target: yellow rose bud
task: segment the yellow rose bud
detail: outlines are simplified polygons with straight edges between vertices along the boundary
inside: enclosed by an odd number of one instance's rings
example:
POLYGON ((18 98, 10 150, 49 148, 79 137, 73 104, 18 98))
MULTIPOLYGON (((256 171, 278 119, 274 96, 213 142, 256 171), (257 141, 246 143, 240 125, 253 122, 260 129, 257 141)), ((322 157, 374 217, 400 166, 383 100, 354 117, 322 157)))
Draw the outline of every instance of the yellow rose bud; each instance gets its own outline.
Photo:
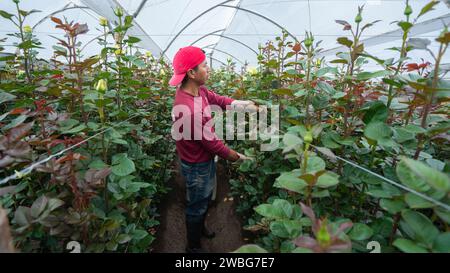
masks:
POLYGON ((23 27, 23 31, 26 33, 31 33, 32 32, 32 28, 28 25, 26 25, 23 27))
POLYGON ((326 225, 327 221, 325 220, 322 224, 316 236, 317 236, 317 240, 320 246, 324 248, 328 247, 331 243, 331 236, 328 231, 326 225))
POLYGON ((152 55, 153 54, 149 51, 148 52, 147 50, 146 55, 149 59, 152 55))
POLYGON ((100 17, 99 21, 100 25, 104 27, 108 26, 108 20, 106 18, 102 17, 100 17))
POLYGON ((247 70, 248 73, 253 76, 258 74, 258 72, 257 68, 253 67, 248 67, 247 70))
POLYGON ((106 80, 102 79, 100 79, 97 84, 95 88, 96 88, 97 91, 104 92, 107 90, 107 84, 106 80))

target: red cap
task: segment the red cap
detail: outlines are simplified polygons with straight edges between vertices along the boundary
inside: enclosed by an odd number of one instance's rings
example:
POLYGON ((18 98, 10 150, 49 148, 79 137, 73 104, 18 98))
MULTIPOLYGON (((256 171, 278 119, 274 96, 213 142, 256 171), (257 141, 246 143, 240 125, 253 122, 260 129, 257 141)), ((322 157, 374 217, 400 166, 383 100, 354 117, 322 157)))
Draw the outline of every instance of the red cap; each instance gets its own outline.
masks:
POLYGON ((180 84, 189 70, 194 68, 198 65, 202 63, 206 58, 206 57, 202 49, 192 46, 187 46, 189 47, 180 48, 174 57, 173 62, 173 66, 174 74, 168 83, 171 85, 176 86, 180 84))

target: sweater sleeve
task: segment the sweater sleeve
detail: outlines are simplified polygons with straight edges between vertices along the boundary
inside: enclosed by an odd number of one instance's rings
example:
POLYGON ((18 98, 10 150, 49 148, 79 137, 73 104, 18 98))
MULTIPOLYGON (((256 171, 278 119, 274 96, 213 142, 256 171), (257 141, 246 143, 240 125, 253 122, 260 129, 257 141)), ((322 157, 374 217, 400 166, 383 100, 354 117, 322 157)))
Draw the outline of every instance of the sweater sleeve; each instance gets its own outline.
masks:
POLYGON ((201 124, 199 128, 200 122, 196 124, 194 120, 193 122, 194 128, 194 132, 197 132, 197 136, 201 134, 201 140, 199 140, 203 148, 207 151, 212 154, 217 155, 224 159, 228 158, 229 154, 230 154, 230 150, 224 143, 221 139, 219 139, 215 132, 214 125, 213 127, 214 122, 213 118, 203 117, 201 124))
POLYGON ((235 100, 233 99, 225 96, 221 96, 212 91, 211 91, 206 88, 204 88, 206 95, 210 105, 217 105, 223 109, 224 111, 226 108, 226 106, 231 105, 231 103, 235 100))

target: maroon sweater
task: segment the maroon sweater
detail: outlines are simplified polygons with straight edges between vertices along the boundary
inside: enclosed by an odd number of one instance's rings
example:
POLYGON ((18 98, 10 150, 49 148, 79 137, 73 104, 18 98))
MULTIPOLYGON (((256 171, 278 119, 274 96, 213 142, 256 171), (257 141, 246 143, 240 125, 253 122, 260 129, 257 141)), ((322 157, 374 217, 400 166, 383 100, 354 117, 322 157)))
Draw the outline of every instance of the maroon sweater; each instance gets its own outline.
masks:
POLYGON ((176 132, 185 133, 181 139, 177 139, 176 144, 177 153, 182 160, 192 163, 198 163, 210 161, 216 154, 225 159, 229 156, 230 150, 216 135, 211 114, 211 110, 209 106, 216 105, 225 111, 227 105, 230 105, 234 100, 230 98, 218 95, 203 86, 199 88, 199 96, 196 97, 179 88, 177 89, 174 104, 173 119, 174 123, 180 123, 190 121, 190 132, 185 132, 183 126, 174 126, 176 132))

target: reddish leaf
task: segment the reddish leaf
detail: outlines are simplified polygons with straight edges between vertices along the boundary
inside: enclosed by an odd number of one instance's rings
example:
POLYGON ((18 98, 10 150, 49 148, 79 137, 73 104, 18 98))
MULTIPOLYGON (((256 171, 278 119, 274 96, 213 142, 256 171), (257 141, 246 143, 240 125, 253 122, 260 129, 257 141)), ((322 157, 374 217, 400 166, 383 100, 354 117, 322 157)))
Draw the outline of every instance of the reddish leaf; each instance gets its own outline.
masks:
POLYGON ((14 157, 23 158, 27 158, 30 156, 31 148, 28 143, 27 143, 23 141, 19 141, 7 150, 4 152, 7 154, 14 157))
POLYGON ((14 190, 15 190, 17 186, 6 186, 8 187, 4 187, 0 188, 0 197, 10 193, 14 192, 14 190))
POLYGON ((314 249, 318 246, 316 240, 310 237, 306 236, 302 236, 294 240, 294 244, 299 247, 305 248, 313 250, 314 249))
POLYGON ((32 123, 28 123, 22 124, 12 129, 11 129, 9 134, 8 139, 10 142, 14 142, 18 141, 28 134, 34 124, 34 122, 30 122, 32 123))
POLYGON ((12 115, 16 115, 21 114, 25 112, 27 112, 27 110, 23 108, 16 108, 10 111, 11 116, 12 115))
POLYGON ((338 235, 346 229, 352 227, 353 225, 353 223, 351 222, 344 222, 346 223, 342 223, 339 227, 336 232, 336 235, 338 235))
POLYGON ((86 24, 77 24, 77 26, 74 31, 74 34, 77 35, 84 34, 88 32, 89 30, 88 25, 86 24))
POLYGON ((301 44, 300 43, 296 43, 292 48, 293 51, 297 53, 300 52, 301 48, 301 44))
POLYGON ((61 19, 55 17, 51 17, 51 20, 57 24, 60 25, 64 24, 63 23, 61 19))
POLYGON ((0 158, 0 168, 4 168, 14 163, 15 162, 14 158, 11 157, 7 155, 8 156, 6 156, 2 158, 0 158))
POLYGON ((102 180, 108 176, 111 172, 111 168, 106 168, 99 170, 91 169, 86 172, 85 177, 86 182, 90 184, 101 184, 101 180, 102 180))

